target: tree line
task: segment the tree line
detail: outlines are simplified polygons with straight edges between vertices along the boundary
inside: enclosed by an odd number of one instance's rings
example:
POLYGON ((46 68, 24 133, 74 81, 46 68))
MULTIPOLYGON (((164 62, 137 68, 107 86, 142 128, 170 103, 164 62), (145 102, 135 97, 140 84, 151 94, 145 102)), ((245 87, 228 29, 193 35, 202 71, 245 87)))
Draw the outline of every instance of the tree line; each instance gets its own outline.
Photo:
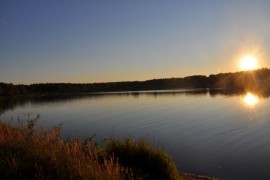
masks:
POLYGON ((262 68, 262 69, 251 71, 244 71, 232 73, 228 73, 212 74, 208 76, 200 75, 189 76, 181 78, 174 78, 156 79, 144 81, 111 82, 103 83, 43 83, 27 85, 20 84, 16 85, 9 83, 0 83, 0 96, 5 97, 20 96, 35 95, 58 94, 69 94, 101 92, 131 91, 154 90, 180 89, 187 88, 199 88, 222 89, 250 90, 266 92, 270 92, 270 69, 262 68))

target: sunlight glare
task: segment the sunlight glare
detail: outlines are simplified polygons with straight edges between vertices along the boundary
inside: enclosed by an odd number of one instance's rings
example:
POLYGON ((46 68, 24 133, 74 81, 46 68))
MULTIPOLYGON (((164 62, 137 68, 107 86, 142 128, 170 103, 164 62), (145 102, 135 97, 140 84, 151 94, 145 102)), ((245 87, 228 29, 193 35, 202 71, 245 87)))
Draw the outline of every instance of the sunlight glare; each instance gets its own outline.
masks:
POLYGON ((254 70, 258 68, 258 62, 256 58, 257 57, 255 57, 251 55, 246 55, 242 57, 240 61, 240 64, 239 65, 241 70, 254 70))
POLYGON ((246 105, 250 106, 254 106, 259 103, 257 102, 259 101, 257 96, 251 93, 247 93, 243 99, 246 105))

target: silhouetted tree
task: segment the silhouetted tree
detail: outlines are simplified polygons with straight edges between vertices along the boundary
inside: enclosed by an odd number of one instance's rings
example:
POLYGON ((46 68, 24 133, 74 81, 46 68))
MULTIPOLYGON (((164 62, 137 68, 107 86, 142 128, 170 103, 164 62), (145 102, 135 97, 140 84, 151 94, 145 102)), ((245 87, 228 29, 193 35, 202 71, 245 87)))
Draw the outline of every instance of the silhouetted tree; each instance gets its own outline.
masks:
POLYGON ((98 83, 75 84, 67 83, 48 83, 42 84, 20 85, 16 85, 5 83, 0 83, 0 96, 8 97, 17 96, 36 95, 59 94, 71 94, 99 92, 131 91, 148 90, 162 90, 169 89, 192 88, 199 88, 222 89, 235 89, 239 91, 250 90, 255 90, 259 92, 270 92, 270 69, 264 68, 259 70, 251 71, 247 71, 232 73, 222 73, 214 75, 213 74, 208 77, 206 76, 198 75, 181 78, 156 79, 144 81, 122 82, 98 83))

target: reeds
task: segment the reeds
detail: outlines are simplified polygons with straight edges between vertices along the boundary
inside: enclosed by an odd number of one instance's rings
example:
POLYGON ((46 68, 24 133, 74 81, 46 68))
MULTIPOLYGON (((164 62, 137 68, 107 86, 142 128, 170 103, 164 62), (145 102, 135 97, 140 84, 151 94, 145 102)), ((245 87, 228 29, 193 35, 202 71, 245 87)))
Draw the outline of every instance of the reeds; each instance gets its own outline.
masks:
POLYGON ((0 176, 10 179, 20 178, 21 179, 100 179, 132 179, 132 175, 130 170, 121 166, 115 159, 114 156, 107 157, 99 146, 91 144, 91 142, 82 142, 74 138, 64 141, 60 135, 60 128, 55 128, 51 130, 46 130, 41 128, 37 129, 34 128, 33 124, 29 123, 26 125, 21 125, 17 128, 13 128, 10 124, 1 123, 0 124, 0 176))
POLYGON ((152 179, 158 177, 158 179, 179 179, 180 177, 172 160, 167 154, 160 150, 156 150, 152 148, 143 140, 137 142, 129 138, 125 140, 121 141, 114 139, 109 139, 104 146, 94 143, 90 139, 82 141, 75 138, 64 140, 61 137, 61 130, 60 126, 54 128, 50 130, 34 127, 38 117, 27 122, 29 123, 20 123, 19 127, 14 128, 11 124, 0 122, 0 176, 6 179, 152 179))

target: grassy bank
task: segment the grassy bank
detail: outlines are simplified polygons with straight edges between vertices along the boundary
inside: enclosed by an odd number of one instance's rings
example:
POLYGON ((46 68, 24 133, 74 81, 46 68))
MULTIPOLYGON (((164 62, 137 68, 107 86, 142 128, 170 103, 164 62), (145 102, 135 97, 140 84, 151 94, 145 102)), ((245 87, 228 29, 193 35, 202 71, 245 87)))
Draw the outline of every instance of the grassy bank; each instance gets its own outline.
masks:
POLYGON ((61 127, 56 127, 50 130, 35 127, 36 118, 25 123, 20 123, 19 127, 14 128, 10 124, 6 123, 0 122, 0 176, 6 179, 13 179, 17 178, 24 179, 182 179, 178 172, 174 163, 170 157, 163 151, 151 148, 145 140, 136 141, 132 139, 128 138, 124 140, 109 139, 103 146, 92 142, 91 138, 86 140, 78 140, 75 138, 65 140, 61 138, 61 127))

